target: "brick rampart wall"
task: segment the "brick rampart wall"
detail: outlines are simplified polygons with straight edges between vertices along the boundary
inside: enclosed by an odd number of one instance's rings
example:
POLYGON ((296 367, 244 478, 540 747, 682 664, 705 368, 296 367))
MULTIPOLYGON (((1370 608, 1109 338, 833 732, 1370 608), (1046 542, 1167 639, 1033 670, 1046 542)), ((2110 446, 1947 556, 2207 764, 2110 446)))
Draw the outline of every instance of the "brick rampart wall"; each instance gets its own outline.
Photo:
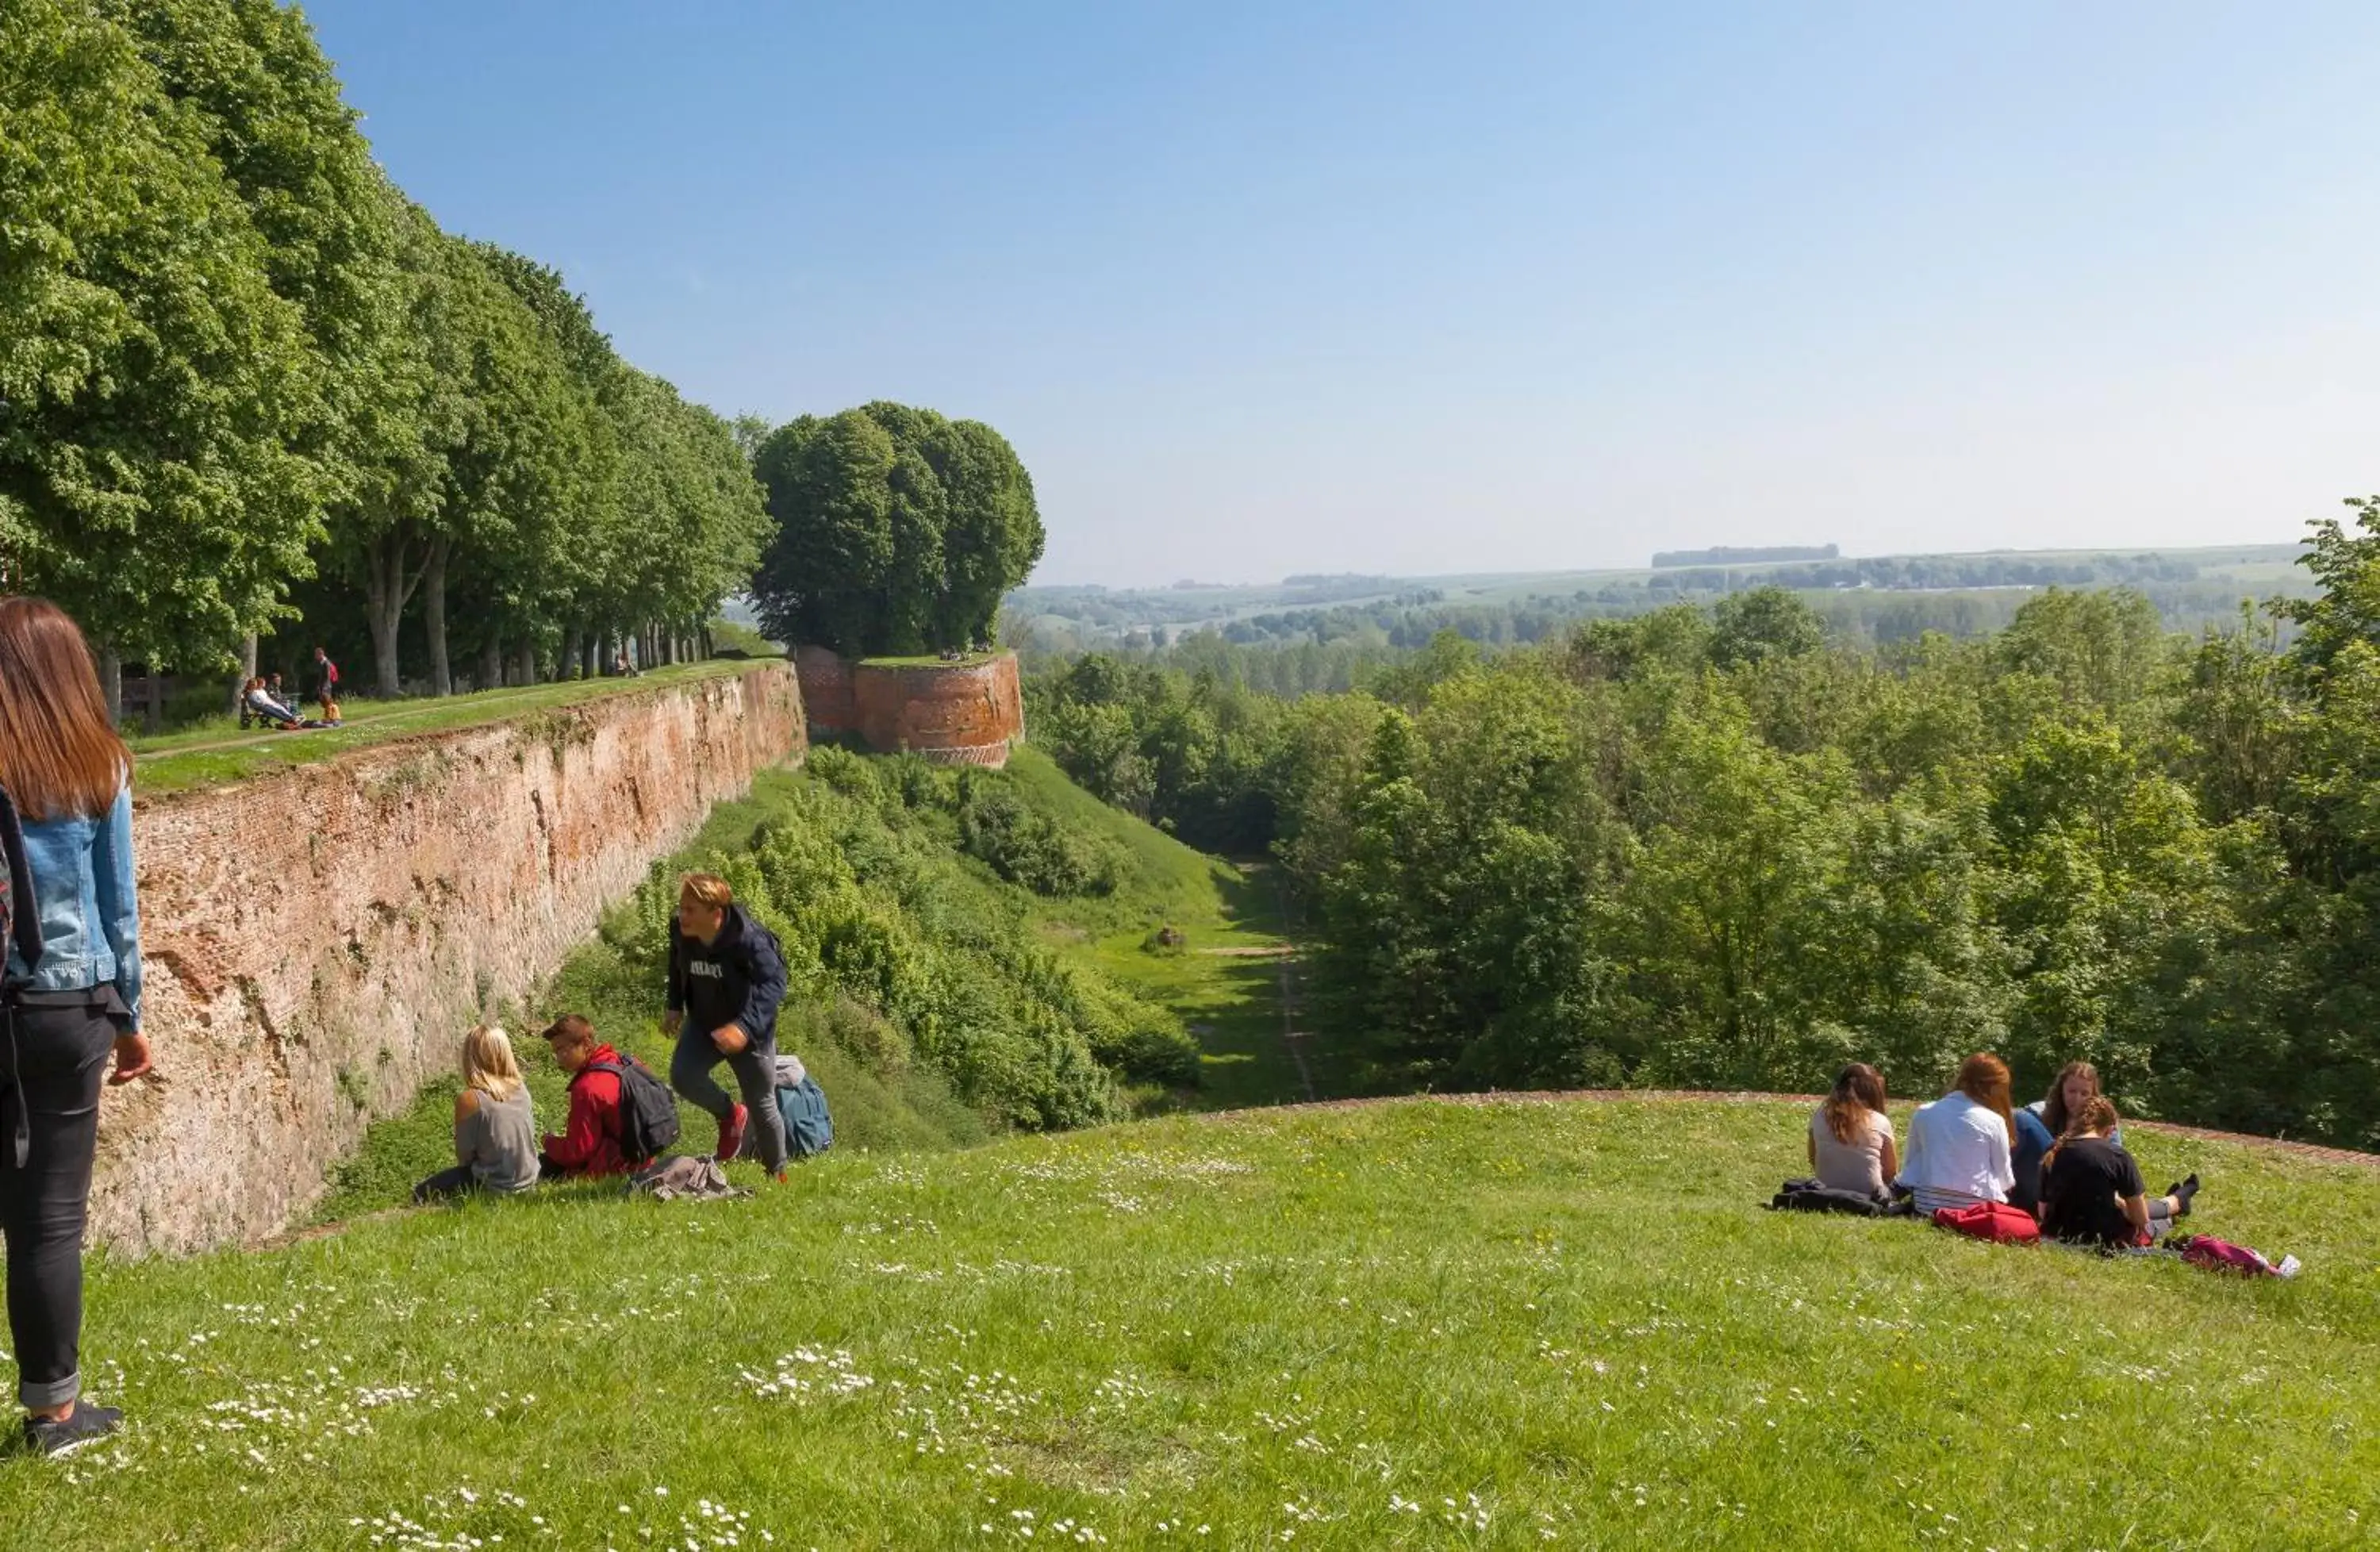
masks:
POLYGON ((809 728, 820 737, 856 733, 861 723, 855 691, 852 662, 825 647, 805 646, 795 649, 795 660, 809 728))
MULTIPOLYGON (((631 690, 517 721, 393 743, 223 788, 142 798, 135 782, 135 842, 148 973, 147 1011, 160 1077, 107 1097, 92 1206, 94 1237, 124 1252, 185 1252, 274 1233, 319 1199, 328 1169, 358 1142, 369 1122, 408 1105, 425 1077, 453 1071, 461 1036, 484 1007, 524 1002, 658 858, 684 844, 717 801, 744 794, 757 771, 799 758, 807 742, 795 673, 773 662, 739 674, 631 690)), ((542 1061, 532 1029, 511 1030, 524 1061, 542 1061)))
POLYGON ((1004 765, 1011 744, 1024 734, 1018 663, 1013 654, 1002 654, 985 662, 946 665, 892 666, 862 661, 853 670, 861 739, 872 749, 887 753, 906 750, 945 762, 996 766, 1004 765))

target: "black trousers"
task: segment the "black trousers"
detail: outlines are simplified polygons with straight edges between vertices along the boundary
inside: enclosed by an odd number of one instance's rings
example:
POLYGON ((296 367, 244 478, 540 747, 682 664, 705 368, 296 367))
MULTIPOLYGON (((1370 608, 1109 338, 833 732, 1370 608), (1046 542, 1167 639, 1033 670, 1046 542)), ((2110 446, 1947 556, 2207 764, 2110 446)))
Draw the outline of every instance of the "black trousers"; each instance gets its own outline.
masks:
POLYGON ((0 1231, 6 1246, 6 1308, 19 1375, 18 1398, 27 1408, 61 1406, 79 1394, 79 1345, 82 1308, 81 1251, 94 1160, 101 1088, 116 1031, 103 1004, 94 1003, 0 1008, 8 1028, 0 1041, 0 1231), (18 1165, 14 1141, 20 1114, 30 1128, 30 1146, 24 1165, 18 1165))
POLYGON ((418 1205, 461 1194, 477 1188, 477 1180, 468 1166, 458 1165, 438 1172, 418 1183, 413 1192, 413 1201, 418 1205))

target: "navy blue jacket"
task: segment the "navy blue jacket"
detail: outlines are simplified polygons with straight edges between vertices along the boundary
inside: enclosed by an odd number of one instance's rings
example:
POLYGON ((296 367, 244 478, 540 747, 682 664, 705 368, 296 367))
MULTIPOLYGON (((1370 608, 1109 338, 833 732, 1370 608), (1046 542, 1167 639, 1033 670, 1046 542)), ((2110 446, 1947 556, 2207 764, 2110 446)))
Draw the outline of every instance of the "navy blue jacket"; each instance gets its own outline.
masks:
POLYGON ((673 925, 666 1005, 671 1012, 682 1012, 704 1035, 733 1023, 742 1029, 754 1049, 772 1046, 778 1011, 786 988, 787 976, 779 945, 771 933, 738 905, 729 905, 719 937, 707 946, 673 925))

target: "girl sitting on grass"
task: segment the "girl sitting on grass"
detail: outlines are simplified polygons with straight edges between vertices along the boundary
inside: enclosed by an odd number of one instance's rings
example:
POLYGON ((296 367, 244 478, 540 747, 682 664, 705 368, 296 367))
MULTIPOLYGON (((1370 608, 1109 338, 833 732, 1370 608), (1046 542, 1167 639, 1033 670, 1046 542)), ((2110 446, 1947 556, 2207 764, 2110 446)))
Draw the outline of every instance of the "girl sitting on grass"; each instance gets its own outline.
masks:
POLYGON ((463 1087, 455 1101, 454 1133, 457 1165, 422 1181, 413 1191, 418 1204, 474 1189, 509 1194, 527 1189, 539 1180, 537 1132, 530 1098, 506 1034, 497 1026, 483 1025, 472 1029, 463 1042, 461 1060, 463 1087))
POLYGON ((1809 1162, 1819 1182, 1827 1188, 1879 1198, 1886 1194, 1886 1183, 1898 1173, 1899 1162, 1893 1129, 1885 1112, 1886 1086, 1882 1074, 1872 1065, 1854 1061, 1841 1071, 1830 1094, 1811 1119, 1807 1142, 1809 1162))
POLYGON ((2170 1231, 2175 1219, 2188 1215, 2200 1183, 2194 1172, 2155 1201, 2147 1201, 2136 1161, 2113 1137, 2119 1118, 2111 1101, 2095 1095, 2083 1101, 2048 1158, 2044 1179, 2043 1232, 2065 1243, 2121 1249, 2148 1244, 2170 1231))
POLYGON ((1912 1119, 1909 1148, 1895 1183, 1910 1192, 1920 1214, 1982 1202, 2006 1202, 2016 1181, 2011 1163, 2011 1146, 2016 1135, 2010 1096, 2010 1069, 1996 1056, 1982 1052, 1962 1062, 1954 1088, 1943 1097, 1918 1108, 1912 1119))

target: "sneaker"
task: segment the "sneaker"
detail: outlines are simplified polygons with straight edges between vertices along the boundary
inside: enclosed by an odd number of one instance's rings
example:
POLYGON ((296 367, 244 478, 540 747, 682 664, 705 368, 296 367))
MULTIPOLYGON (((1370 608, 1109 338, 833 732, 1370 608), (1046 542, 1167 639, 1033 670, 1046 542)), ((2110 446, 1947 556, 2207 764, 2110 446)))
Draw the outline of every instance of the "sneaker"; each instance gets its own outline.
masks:
POLYGON ((84 1401, 77 1405, 71 1415, 62 1420, 26 1418, 24 1427, 25 1445, 29 1451, 53 1457, 66 1455, 115 1433, 122 1424, 121 1410, 84 1401))
POLYGON ((727 1116, 720 1121, 718 1143, 715 1158, 722 1163, 735 1158, 743 1146, 748 1121, 748 1111, 743 1104, 735 1103, 727 1116))

